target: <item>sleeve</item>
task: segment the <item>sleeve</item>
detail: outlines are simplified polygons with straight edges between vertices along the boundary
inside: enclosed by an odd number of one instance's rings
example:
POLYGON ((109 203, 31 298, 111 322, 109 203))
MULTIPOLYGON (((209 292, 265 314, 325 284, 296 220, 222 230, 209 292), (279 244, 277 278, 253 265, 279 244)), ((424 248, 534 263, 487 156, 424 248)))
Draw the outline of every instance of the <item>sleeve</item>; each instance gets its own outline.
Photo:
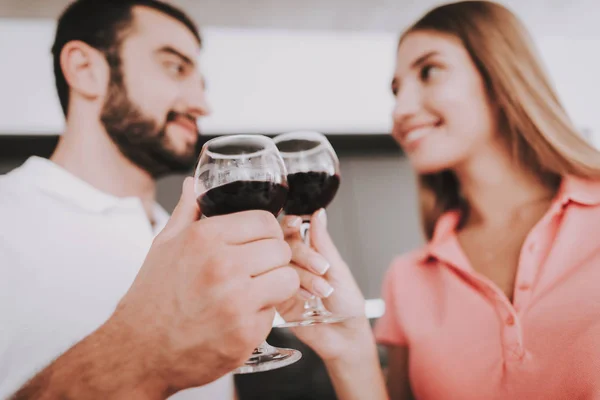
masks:
POLYGON ((383 345, 400 346, 407 346, 407 340, 400 317, 400 310, 397 298, 397 291, 400 290, 398 276, 396 271, 399 266, 394 262, 386 274, 383 282, 382 293, 383 299, 385 303, 385 310, 384 314, 377 322, 374 329, 375 336, 378 343, 383 345))

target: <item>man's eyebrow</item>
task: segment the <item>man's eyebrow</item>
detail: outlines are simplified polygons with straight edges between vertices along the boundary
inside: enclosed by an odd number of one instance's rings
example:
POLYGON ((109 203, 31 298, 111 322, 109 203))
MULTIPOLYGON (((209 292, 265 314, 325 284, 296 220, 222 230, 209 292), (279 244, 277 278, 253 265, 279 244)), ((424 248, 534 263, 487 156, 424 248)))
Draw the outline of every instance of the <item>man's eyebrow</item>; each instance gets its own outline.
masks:
POLYGON ((181 52, 170 46, 164 46, 162 47, 155 52, 160 53, 164 53, 173 55, 181 59, 182 61, 190 66, 194 67, 195 63, 193 59, 187 56, 181 52))

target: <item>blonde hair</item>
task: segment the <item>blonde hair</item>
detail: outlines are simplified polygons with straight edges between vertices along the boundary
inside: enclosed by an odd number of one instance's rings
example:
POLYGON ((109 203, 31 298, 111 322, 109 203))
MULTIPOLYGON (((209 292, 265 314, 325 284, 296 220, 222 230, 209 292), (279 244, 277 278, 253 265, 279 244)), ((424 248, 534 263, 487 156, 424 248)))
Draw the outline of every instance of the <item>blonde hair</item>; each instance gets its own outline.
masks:
MULTIPOLYGON (((547 185, 558 186, 562 176, 569 174, 585 178, 600 178, 600 153, 587 142, 577 131, 563 108, 537 55, 532 39, 521 21, 508 9, 496 3, 485 1, 463 1, 437 7, 426 14, 402 35, 400 42, 409 34, 416 31, 432 31, 454 36, 461 40, 482 77, 490 99, 498 108, 500 127, 507 145, 516 161, 525 169, 536 175, 547 185)), ((437 173, 420 175, 418 180, 422 225, 427 238, 431 239, 435 225, 440 216, 448 210, 468 207, 461 198, 459 183, 455 175, 449 170, 437 173)))

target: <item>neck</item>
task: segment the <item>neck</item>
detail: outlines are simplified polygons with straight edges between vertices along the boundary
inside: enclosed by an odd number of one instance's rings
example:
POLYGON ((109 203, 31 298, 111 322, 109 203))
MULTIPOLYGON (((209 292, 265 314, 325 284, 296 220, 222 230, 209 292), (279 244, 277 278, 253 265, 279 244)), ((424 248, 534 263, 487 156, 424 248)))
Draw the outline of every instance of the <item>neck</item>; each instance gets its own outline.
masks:
POLYGON ((473 159, 454 170, 459 180, 462 193, 469 207, 468 219, 464 222, 468 225, 474 225, 478 224, 500 226, 505 225, 516 217, 521 217, 524 212, 546 210, 556 192, 556 188, 544 184, 538 176, 524 169, 511 159, 508 152, 498 146, 486 152, 481 152, 473 159))
POLYGON ((52 161, 74 175, 85 181, 99 190, 117 197, 139 197, 151 222, 154 220, 153 207, 155 200, 156 183, 152 176, 128 160, 110 138, 98 120, 77 117, 68 119, 64 133, 60 138, 56 149, 51 157, 52 161))

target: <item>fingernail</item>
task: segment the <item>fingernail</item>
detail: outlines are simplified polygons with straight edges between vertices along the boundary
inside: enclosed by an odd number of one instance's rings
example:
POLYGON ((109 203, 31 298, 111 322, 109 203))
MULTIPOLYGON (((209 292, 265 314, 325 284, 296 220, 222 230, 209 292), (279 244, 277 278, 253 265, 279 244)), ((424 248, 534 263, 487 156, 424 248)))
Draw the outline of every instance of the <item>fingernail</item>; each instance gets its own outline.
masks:
POLYGON ((325 225, 323 226, 327 226, 327 217, 326 212, 324 208, 322 208, 318 211, 317 218, 325 225))
POLYGON ((312 260, 311 266, 315 271, 316 272, 321 275, 325 274, 330 267, 330 264, 324 257, 315 255, 312 260))
POLYGON ((298 218, 294 218, 289 221, 288 220, 287 226, 290 228, 294 228, 298 227, 301 223, 301 218, 297 217, 298 218))
POLYGON ((320 297, 323 298, 327 298, 333 293, 334 289, 327 281, 320 279, 319 279, 314 282, 313 287, 314 292, 320 297))
POLYGON ((300 288, 298 292, 298 295, 304 300, 308 300, 314 296, 311 293, 304 289, 300 288))

